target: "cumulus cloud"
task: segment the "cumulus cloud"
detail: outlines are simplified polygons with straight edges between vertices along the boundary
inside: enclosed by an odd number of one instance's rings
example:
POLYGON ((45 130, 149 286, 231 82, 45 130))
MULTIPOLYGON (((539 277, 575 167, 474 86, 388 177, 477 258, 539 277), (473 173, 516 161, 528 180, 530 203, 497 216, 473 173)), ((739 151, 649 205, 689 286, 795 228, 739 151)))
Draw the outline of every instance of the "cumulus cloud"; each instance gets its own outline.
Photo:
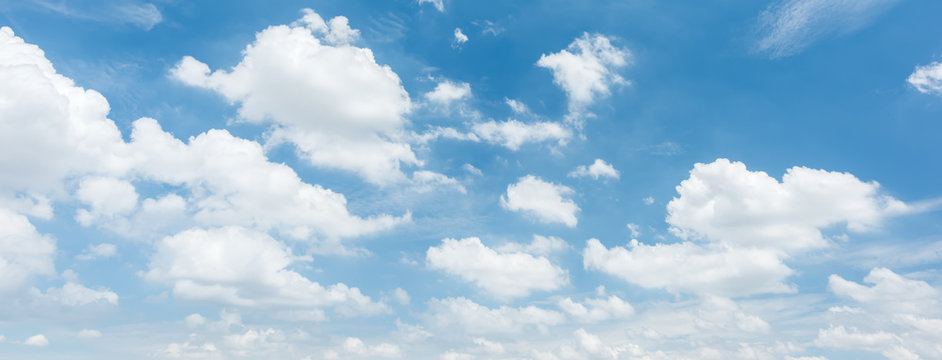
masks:
POLYGON ((24 345, 38 347, 43 347, 49 345, 48 339, 42 334, 37 334, 26 339, 23 343, 24 345))
POLYGON ((502 299, 509 299, 527 296, 534 291, 548 291, 555 290, 568 283, 568 272, 552 264, 547 258, 522 252, 499 252, 482 244, 479 238, 444 239, 441 245, 428 248, 426 262, 430 268, 444 271, 474 284, 492 296, 502 299))
POLYGON ((463 194, 467 193, 465 187, 455 179, 439 173, 425 170, 421 170, 413 172, 412 180, 415 190, 421 192, 427 192, 437 188, 451 188, 463 194))
POLYGON ((84 226, 88 226, 101 219, 112 219, 116 216, 128 214, 135 209, 138 203, 138 195, 133 185, 128 181, 112 178, 91 177, 83 179, 80 183, 75 195, 81 202, 89 206, 89 209, 79 209, 76 213, 76 221, 84 226))
POLYGON ((795 271, 783 263, 785 259, 809 250, 829 246, 822 229, 843 224, 851 231, 868 231, 878 228, 885 217, 907 211, 907 205, 880 192, 877 182, 863 182, 850 174, 796 167, 789 169, 780 182, 764 173, 749 171, 742 163, 719 159, 709 164, 696 164, 690 174, 677 188, 679 196, 669 202, 667 220, 673 233, 686 241, 679 243, 646 245, 633 240, 628 247, 605 247, 599 240, 589 240, 583 254, 585 268, 606 272, 629 282, 650 288, 663 288, 669 291, 738 296, 762 293, 778 293, 795 291, 794 287, 783 281, 795 271))
POLYGON ((450 332, 457 330, 471 334, 516 334, 526 329, 544 329, 548 326, 556 325, 564 322, 565 316, 561 313, 532 306, 518 307, 501 306, 497 308, 489 308, 462 297, 456 298, 433 299, 428 302, 429 312, 426 317, 429 325, 439 329, 445 329, 450 332))
POLYGON ((775 58, 793 55, 800 52, 810 45, 822 39, 844 35, 855 32, 869 24, 879 15, 891 8, 899 0, 869 0, 847 1, 811 0, 781 0, 771 5, 759 15, 758 24, 760 38, 756 45, 757 50, 775 58))
POLYGON ((54 263, 56 247, 55 240, 49 236, 40 234, 26 217, 6 209, 0 208, 0 275, 0 293, 10 293, 20 291, 32 281, 36 276, 51 276, 55 275, 54 263))
POLYGON ((470 84, 462 82, 453 82, 445 80, 438 83, 432 91, 425 94, 425 98, 432 103, 440 105, 448 105, 454 102, 469 98, 471 97, 471 89, 470 84))
POLYGON ((925 94, 942 95, 942 63, 938 62, 934 62, 930 64, 916 67, 913 73, 907 78, 907 82, 920 92, 925 94))
POLYGON ((600 34, 591 34, 585 33, 580 37, 575 39, 567 48, 555 53, 541 55, 536 65, 549 69, 553 72, 554 82, 566 92, 569 100, 570 119, 577 120, 582 117, 586 108, 601 98, 610 96, 612 86, 625 85, 630 83, 618 74, 619 69, 626 66, 631 53, 626 49, 613 46, 610 38, 600 34))
POLYGON ((581 165, 567 175, 570 177, 592 177, 597 180, 602 177, 617 179, 620 177, 620 173, 610 164, 601 159, 596 159, 590 166, 581 165))
POLYGON ((502 122, 492 121, 475 123, 472 127, 473 133, 484 141, 501 145, 511 150, 516 151, 524 144, 548 141, 556 141, 559 146, 565 145, 567 141, 572 135, 570 130, 554 122, 544 122, 526 123, 513 119, 502 122))
POLYGON ((576 320, 582 322, 597 322, 612 319, 625 318, 634 314, 634 309, 631 304, 615 295, 611 295, 606 298, 588 298, 581 302, 574 301, 568 297, 562 299, 557 302, 557 306, 576 320))
POLYGON ((293 255, 288 247, 263 233, 237 227, 226 227, 214 229, 194 229, 164 238, 158 242, 143 277, 148 280, 173 285, 173 295, 182 299, 208 301, 227 305, 287 309, 304 309, 315 310, 331 306, 342 314, 375 314, 388 310, 385 304, 375 302, 355 288, 351 288, 342 283, 324 287, 287 268, 296 261, 310 259, 293 255))
POLYGON ((68 282, 60 288, 53 288, 47 289, 45 296, 54 301, 69 306, 77 306, 102 303, 106 304, 117 305, 119 298, 117 294, 109 290, 105 289, 94 290, 73 282, 68 282))
POLYGON ((578 222, 576 214, 581 210, 572 199, 567 197, 575 192, 570 188, 562 185, 546 182, 539 178, 531 175, 519 178, 517 183, 509 185, 505 194, 501 196, 501 206, 508 210, 519 211, 535 216, 540 221, 546 223, 561 223, 571 228, 575 227, 578 222))
POLYGON ((346 45, 353 36, 345 18, 333 18, 327 26, 313 11, 306 10, 302 20, 290 26, 272 26, 256 34, 256 40, 245 48, 243 60, 230 70, 211 71, 207 65, 189 56, 183 58, 171 71, 172 76, 186 85, 214 90, 238 106, 239 117, 246 122, 272 125, 268 144, 287 142, 294 144, 300 155, 314 165, 354 172, 369 182, 382 185, 405 180, 399 165, 420 165, 409 144, 396 139, 401 136, 408 121, 404 117, 412 107, 408 94, 400 83, 399 77, 387 66, 377 64, 370 49, 346 45))

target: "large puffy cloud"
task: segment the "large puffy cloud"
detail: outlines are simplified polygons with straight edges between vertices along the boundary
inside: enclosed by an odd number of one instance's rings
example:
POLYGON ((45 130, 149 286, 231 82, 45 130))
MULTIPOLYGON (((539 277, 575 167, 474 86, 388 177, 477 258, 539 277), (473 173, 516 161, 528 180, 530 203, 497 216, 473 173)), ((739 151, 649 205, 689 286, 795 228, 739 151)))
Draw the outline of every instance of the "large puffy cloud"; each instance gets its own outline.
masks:
POLYGON ((355 217, 346 210, 346 197, 316 185, 306 184, 289 166, 268 162, 262 146, 255 142, 234 137, 225 130, 211 130, 183 142, 162 130, 156 120, 144 118, 134 122, 130 143, 125 142, 113 121, 107 118, 108 102, 97 92, 76 87, 71 80, 58 74, 39 48, 24 42, 8 28, 1 28, 0 36, 0 79, 0 95, 8 100, 0 108, 0 167, 19 170, 0 173, 0 203, 18 212, 47 217, 53 215, 49 200, 67 196, 70 180, 77 179, 75 197, 88 207, 77 210, 76 219, 84 225, 102 224, 126 234, 136 234, 142 231, 180 230, 174 227, 198 225, 205 226, 248 225, 263 230, 272 230, 299 239, 323 238, 332 241, 389 228, 410 218, 384 215, 368 218, 355 217), (147 181, 185 187, 185 198, 173 192, 139 201, 132 181, 147 181))
POLYGON ((115 173, 127 168, 121 135, 114 123, 105 117, 110 109, 104 97, 97 92, 76 87, 72 80, 58 74, 39 48, 16 37, 10 28, 4 26, 0 31, 0 98, 5 99, 0 110, 0 168, 17 170, 0 172, 0 203, 6 203, 22 211, 45 217, 52 217, 52 211, 47 201, 50 196, 60 196, 63 192, 62 180, 87 173, 115 173))
POLYGON ((501 206, 508 210, 515 211, 521 211, 532 215, 542 222, 547 223, 561 223, 571 228, 576 226, 578 222, 576 214, 580 211, 579 206, 571 199, 567 197, 575 191, 568 187, 544 181, 532 175, 528 175, 519 179, 517 183, 509 185, 506 192, 500 199, 501 206))
POLYGON ((295 144, 299 152, 313 164, 355 172, 368 181, 379 184, 405 180, 399 164, 420 165, 409 144, 395 140, 402 132, 407 122, 404 116, 411 109, 411 102, 397 75, 388 67, 377 64, 370 50, 347 45, 330 37, 335 33, 334 20, 325 28, 324 21, 310 10, 297 24, 272 26, 258 33, 254 42, 246 47, 243 60, 229 71, 217 70, 211 73, 207 65, 191 57, 184 57, 172 71, 173 76, 185 84, 214 90, 233 103, 239 103, 239 116, 248 122, 273 124, 270 142, 287 141, 295 144))
POLYGON ((749 171, 743 163, 720 159, 708 164, 696 164, 690 174, 677 188, 679 196, 669 203, 667 221, 675 234, 685 239, 701 239, 734 247, 759 247, 790 253, 827 246, 820 229, 844 223, 850 231, 867 231, 879 227, 884 217, 906 211, 907 205, 889 196, 881 194, 879 183, 861 181, 851 174, 799 167, 788 169, 781 182, 760 171, 749 171))
POLYGON ((344 196, 319 186, 304 183, 290 167, 268 161, 260 144, 233 136, 225 130, 211 130, 192 138, 186 144, 163 131, 157 122, 151 119, 142 119, 135 122, 131 137, 136 160, 141 164, 135 171, 140 177, 170 184, 186 186, 192 194, 187 203, 197 224, 206 226, 249 225, 264 230, 277 230, 281 233, 299 239, 307 239, 317 235, 330 239, 355 236, 386 229, 409 219, 408 213, 405 217, 379 216, 365 219, 349 214, 344 196))
POLYGON ((780 0, 759 15, 759 32, 761 36, 756 45, 758 51, 766 53, 774 58, 788 56, 798 53, 811 44, 825 37, 844 35, 858 30, 866 25, 879 15, 894 5, 899 0, 868 0, 846 1, 812 0, 780 0))
POLYGON ((930 64, 922 66, 917 66, 912 74, 907 78, 907 82, 918 90, 919 92, 927 94, 942 95, 942 63, 938 62, 934 62, 930 64))
POLYGON ((878 228, 885 217, 910 211, 909 206, 891 197, 881 194, 877 182, 862 182, 851 174, 797 167, 790 168, 780 182, 764 173, 749 171, 742 163, 719 159, 709 164, 696 164, 689 177, 676 187, 679 196, 669 203, 667 220, 673 233, 685 241, 681 243, 646 245, 633 241, 628 246, 607 248, 597 240, 589 240, 583 253, 585 267, 615 275, 629 282, 650 288, 663 288, 673 292, 687 292, 733 296, 794 291, 794 287, 783 281, 794 272, 783 262, 788 258, 809 250, 828 246, 828 241, 822 233, 822 229, 844 224, 851 231, 868 231, 878 228))
POLYGON ((444 239, 441 245, 428 248, 426 262, 430 268, 442 270, 472 283, 493 296, 503 299, 527 296, 534 290, 546 291, 555 290, 568 283, 568 272, 552 264, 547 258, 534 256, 523 252, 499 252, 486 246, 477 238, 468 238, 460 240, 444 239))
POLYGON ((182 299, 208 301, 229 305, 270 308, 319 310, 326 307, 332 307, 345 314, 374 314, 388 310, 384 304, 375 302, 355 288, 351 288, 341 283, 324 287, 287 268, 295 261, 308 259, 293 255, 289 248, 263 233, 236 227, 227 227, 207 230, 193 229, 160 240, 156 245, 157 250, 148 264, 148 271, 141 275, 147 280, 171 284, 175 296, 182 299))
POLYGON ((600 98, 607 97, 611 92, 610 87, 617 85, 628 84, 628 82, 618 74, 618 70, 628 64, 630 52, 626 49, 613 46, 609 38, 600 34, 591 34, 585 33, 582 37, 576 38, 567 48, 555 53, 543 54, 536 65, 552 70, 555 84, 563 88, 568 95, 570 116, 580 117, 585 108, 600 98))
POLYGON ((40 234, 25 216, 12 212, 8 209, 0 208, 0 293, 6 293, 22 289, 36 276, 50 276, 55 275, 54 261, 56 248, 55 240, 49 236, 40 234))

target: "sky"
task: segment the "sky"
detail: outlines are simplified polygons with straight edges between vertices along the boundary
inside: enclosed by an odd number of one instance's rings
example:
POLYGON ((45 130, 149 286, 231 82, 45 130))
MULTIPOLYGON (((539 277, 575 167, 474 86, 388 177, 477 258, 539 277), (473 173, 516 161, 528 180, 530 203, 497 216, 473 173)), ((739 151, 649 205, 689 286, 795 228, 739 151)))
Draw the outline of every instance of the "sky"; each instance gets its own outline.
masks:
POLYGON ((670 2, 647 0, 578 2, 429 0, 359 1, 0 0, 0 358, 19 359, 888 359, 942 359, 942 37, 942 2, 913 0, 809 0, 670 2))

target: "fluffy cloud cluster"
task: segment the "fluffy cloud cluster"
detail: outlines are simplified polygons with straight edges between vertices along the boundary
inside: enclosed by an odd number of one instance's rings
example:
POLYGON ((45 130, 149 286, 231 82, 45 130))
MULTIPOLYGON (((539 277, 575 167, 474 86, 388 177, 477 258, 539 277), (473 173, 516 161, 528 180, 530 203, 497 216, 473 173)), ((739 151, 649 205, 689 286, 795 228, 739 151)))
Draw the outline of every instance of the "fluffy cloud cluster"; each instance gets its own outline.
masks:
POLYGON ((348 287, 342 283, 324 287, 287 268, 297 260, 310 259, 294 256, 289 248, 266 234, 237 227, 226 227, 207 230, 193 229, 160 240, 156 245, 157 251, 151 258, 147 271, 142 276, 147 280, 171 284, 175 296, 182 299, 209 301, 228 305, 290 309, 316 309, 331 307, 344 314, 374 314, 387 310, 384 304, 374 302, 355 288, 348 287))
POLYGON ((555 53, 543 54, 536 65, 549 69, 553 72, 554 82, 566 92, 569 100, 569 106, 570 116, 582 117, 586 107, 594 103, 597 99, 606 97, 610 94, 612 86, 629 84, 617 71, 628 64, 630 52, 626 49, 613 46, 609 38, 600 34, 591 34, 585 33, 582 37, 576 38, 567 48, 555 53))
POLYGON ((272 26, 258 33, 254 42, 246 47, 242 61, 230 70, 218 70, 211 72, 209 66, 191 57, 184 57, 172 71, 174 77, 187 85, 214 90, 239 106, 238 112, 241 119, 252 123, 272 124, 271 142, 287 141, 295 145, 300 155, 315 165, 351 171, 376 184, 385 184, 405 180, 399 165, 420 165, 409 144, 395 139, 401 136, 407 121, 404 116, 411 108, 411 102, 397 75, 387 66, 377 65, 371 50, 348 45, 356 33, 348 27, 346 18, 337 17, 326 23, 313 11, 305 10, 304 18, 292 25, 272 26))
POLYGON ((477 238, 467 238, 462 240, 444 239, 441 245, 429 248, 426 257, 427 265, 433 269, 439 269, 473 283, 486 292, 500 299, 507 299, 526 296, 533 291, 546 291, 555 290, 568 283, 568 272, 552 264, 547 258, 522 252, 509 252, 497 251, 486 246, 477 238))
POLYGON ((835 225, 846 224, 848 230, 860 232, 878 228, 885 217, 907 211, 908 205, 880 193, 878 183, 863 182, 850 174, 796 167, 789 169, 780 182, 764 173, 749 171, 742 163, 719 159, 709 164, 696 164, 689 177, 676 188, 679 196, 669 203, 667 220, 673 233, 685 241, 680 243, 647 245, 632 241, 629 247, 607 248, 597 240, 589 240, 584 251, 585 268, 603 271, 644 287, 666 289, 670 291, 715 294, 730 296, 794 291, 793 287, 783 282, 794 271, 783 263, 785 259, 809 250, 828 246, 828 242, 821 230, 835 225))
POLYGON ((571 199, 567 197, 574 192, 571 188, 562 185, 546 182, 535 176, 528 175, 519 179, 517 183, 509 185, 505 194, 501 196, 501 206, 508 210, 515 211, 521 211, 534 216, 543 223, 561 223, 571 228, 576 226, 578 222, 576 215, 580 210, 579 206, 571 199))

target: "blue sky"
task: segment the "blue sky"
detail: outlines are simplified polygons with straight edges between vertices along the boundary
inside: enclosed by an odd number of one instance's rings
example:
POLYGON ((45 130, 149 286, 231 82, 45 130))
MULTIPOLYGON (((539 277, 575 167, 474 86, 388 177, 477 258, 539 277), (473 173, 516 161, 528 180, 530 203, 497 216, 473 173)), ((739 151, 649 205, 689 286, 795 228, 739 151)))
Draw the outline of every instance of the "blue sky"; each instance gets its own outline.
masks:
POLYGON ((367 1, 187 2, 172 0, 0 1, 0 357, 20 359, 739 359, 942 359, 942 190, 942 124, 941 3, 910 0, 793 0, 675 4, 652 1, 367 1))

